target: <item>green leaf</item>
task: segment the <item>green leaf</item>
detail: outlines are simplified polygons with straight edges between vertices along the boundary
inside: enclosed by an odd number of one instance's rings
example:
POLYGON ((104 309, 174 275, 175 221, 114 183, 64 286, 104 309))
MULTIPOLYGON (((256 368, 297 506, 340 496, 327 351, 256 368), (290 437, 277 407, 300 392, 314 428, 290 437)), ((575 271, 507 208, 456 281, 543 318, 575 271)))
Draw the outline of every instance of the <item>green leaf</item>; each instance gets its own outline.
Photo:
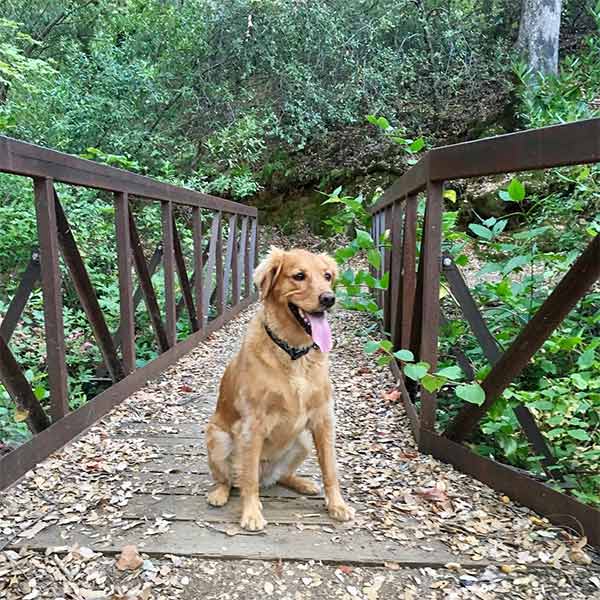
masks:
POLYGON ((456 391, 457 396, 470 403, 480 406, 484 403, 485 399, 485 393, 481 386, 477 383, 473 383, 469 384, 465 384, 457 386, 456 391))
POLYGON ((415 364, 406 364, 404 367, 404 374, 411 379, 418 381, 427 374, 430 367, 428 363, 424 362, 420 362, 415 364))
POLYGON ((377 280, 371 275, 368 273, 364 273, 362 277, 362 280, 364 284, 371 288, 375 288, 377 284, 377 280))
POLYGON ((547 437, 552 440, 559 437, 565 433, 565 430, 562 428, 553 428, 546 433, 547 437))
POLYGON ((577 361, 577 365, 582 369, 589 369, 593 364, 595 360, 595 353, 594 349, 588 349, 580 355, 577 361))
POLYGON ((455 190, 449 189, 444 191, 443 196, 444 198, 449 200, 450 202, 455 203, 457 202, 457 194, 455 190))
POLYGON ((422 377, 421 381, 421 385, 430 393, 435 392, 439 390, 444 386, 447 381, 446 378, 431 374, 427 373, 422 377))
POLYGON ((412 153, 417 153, 424 148, 425 144, 424 138, 420 137, 416 139, 406 148, 412 153))
POLYGON ((373 248, 374 244, 371 235, 367 231, 361 230, 356 230, 356 236, 355 240, 358 247, 362 249, 373 248))
POLYGON ((434 374, 452 380, 459 380, 463 378, 463 374, 460 368, 456 366, 450 366, 441 369, 434 374))
POLYGON ((384 351, 389 352, 393 349, 393 345, 391 341, 387 340, 383 340, 380 342, 380 346, 384 351))
POLYGON ((503 232, 508 222, 508 220, 504 219, 500 220, 495 223, 492 229, 494 236, 496 236, 503 232))
POLYGON ((379 251, 374 248, 370 248, 367 253, 367 257, 369 264, 373 266, 375 269, 379 269, 381 265, 381 255, 379 251))
POLYGON ((586 431, 582 429, 569 429, 567 432, 569 436, 575 439, 582 441, 588 441, 590 440, 590 436, 587 431, 586 431))
POLYGON ((494 236, 492 231, 486 227, 478 224, 469 224, 469 229, 474 232, 477 236, 490 241, 492 240, 494 236))
POLYGON ((578 373, 573 373, 570 377, 573 382, 575 385, 579 390, 586 390, 588 387, 588 381, 582 377, 582 375, 578 373))
POLYGON ((370 341, 365 344, 363 348, 366 354, 373 354, 378 351, 379 351, 380 347, 380 343, 376 341, 370 341))
POLYGON ((513 178, 507 189, 507 191, 512 201, 517 202, 521 202, 525 197, 525 187, 523 183, 517 178, 513 178))
POLYGON ((512 237, 519 240, 530 240, 541 235, 550 229, 549 225, 536 228, 530 229, 512 234, 512 237))
POLYGON ((512 437, 503 436, 499 438, 499 442, 507 457, 509 457, 515 454, 518 448, 517 440, 512 437))
POLYGON ((393 355, 396 359, 407 362, 410 362, 414 361, 414 356, 413 354, 410 350, 402 349, 393 353, 393 355))
POLYGON ((376 283, 374 287, 377 289, 381 289, 385 290, 388 289, 389 283, 389 279, 390 277, 389 272, 386 272, 380 279, 376 281, 376 283))
POLYGON ((391 128, 391 127, 388 121, 385 117, 378 117, 375 115, 365 115, 368 122, 378 127, 384 131, 386 131, 391 128))
POLYGON ((341 280, 345 283, 349 285, 353 284, 355 276, 354 275, 354 271, 351 269, 346 269, 341 275, 341 280))
POLYGON ((349 246, 348 247, 340 248, 336 251, 334 256, 337 263, 342 264, 350 258, 352 258, 357 252, 357 250, 349 246))
POLYGON ((502 271, 505 275, 512 272, 512 271, 521 267, 529 263, 531 257, 527 255, 518 255, 520 256, 515 256, 510 259, 506 264, 502 271))
POLYGON ((377 365, 382 366, 386 365, 390 363, 392 359, 392 357, 388 355, 383 355, 377 358, 377 365))

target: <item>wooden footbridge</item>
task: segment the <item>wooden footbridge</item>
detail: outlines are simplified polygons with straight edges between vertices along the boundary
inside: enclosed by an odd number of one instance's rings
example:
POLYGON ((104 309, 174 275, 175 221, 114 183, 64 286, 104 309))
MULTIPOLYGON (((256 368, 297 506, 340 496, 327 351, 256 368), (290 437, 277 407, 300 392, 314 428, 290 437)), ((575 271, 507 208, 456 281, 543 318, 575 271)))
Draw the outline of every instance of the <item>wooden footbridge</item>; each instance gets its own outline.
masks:
MULTIPOLYGON (((255 208, 156 181, 149 178, 0 136, 0 171, 32 179, 38 242, 0 326, 0 379, 29 426, 32 438, 0 458, 0 549, 17 554, 30 550, 47 554, 76 543, 96 555, 118 554, 127 543, 150 556, 193 556, 219 558, 318 561, 328 564, 391 565, 438 568, 460 562, 462 568, 502 563, 466 552, 460 544, 419 533, 435 512, 459 510, 439 484, 427 497, 436 510, 427 514, 429 504, 413 504, 403 474, 409 459, 427 466, 416 470, 427 487, 432 473, 454 473, 478 487, 475 496, 493 501, 503 515, 501 496, 515 503, 518 517, 540 519, 524 507, 600 545, 600 513, 521 471, 475 454, 464 443, 483 416, 567 314, 600 277, 600 236, 596 236, 512 345, 502 353, 487 328, 452 257, 442 254, 443 182, 494 174, 600 162, 600 119, 596 119, 433 149, 384 193, 372 210, 374 237, 389 229, 392 243, 385 251, 381 269, 390 272, 390 287, 376 298, 384 312, 384 327, 396 348, 407 348, 436 368, 441 311, 438 286, 444 276, 492 366, 482 385, 487 395, 483 406, 466 405, 443 432, 436 429, 436 395, 406 384, 396 363, 389 374, 378 371, 370 387, 397 385, 406 416, 397 415, 397 432, 376 433, 377 450, 355 450, 360 440, 340 434, 339 449, 342 457, 382 451, 381 464, 368 472, 377 483, 387 465, 377 508, 359 505, 365 496, 349 494, 358 511, 357 523, 340 526, 328 518, 322 497, 305 498, 277 486, 264 492, 265 516, 271 522, 265 533, 251 534, 238 530, 239 502, 235 497, 224 509, 209 508, 204 499, 209 481, 201 428, 213 406, 219 376, 239 340, 255 299, 251 276, 259 254, 259 216, 255 208), (115 332, 110 330, 60 198, 61 185, 99 189, 98 200, 114 207, 120 322, 115 332), (105 389, 76 410, 70 404, 62 293, 67 283, 75 290, 103 359, 96 373, 106 373, 105 389), (42 285, 49 398, 39 400, 11 348, 11 339, 32 292, 42 285), (157 358, 140 367, 136 359, 136 311, 143 301, 156 342, 157 358), (143 242, 138 225, 144 210, 160 204, 162 240, 156 249, 143 242), (417 232, 417 196, 424 191, 427 199, 421 235, 417 232), (382 505, 393 514, 393 536, 377 515, 382 505), (418 454, 400 429, 412 431, 418 454), (455 466, 455 471, 427 455, 455 466)), ((527 407, 516 408, 517 417, 534 451, 551 463, 553 456, 527 407)), ((356 387, 370 371, 356 348, 356 387)), ((319 480, 314 458, 304 470, 319 480)), ((457 362, 470 372, 457 347, 457 362)), ((366 496, 378 495, 376 482, 366 496)), ((358 484, 342 478, 345 488, 358 484)))

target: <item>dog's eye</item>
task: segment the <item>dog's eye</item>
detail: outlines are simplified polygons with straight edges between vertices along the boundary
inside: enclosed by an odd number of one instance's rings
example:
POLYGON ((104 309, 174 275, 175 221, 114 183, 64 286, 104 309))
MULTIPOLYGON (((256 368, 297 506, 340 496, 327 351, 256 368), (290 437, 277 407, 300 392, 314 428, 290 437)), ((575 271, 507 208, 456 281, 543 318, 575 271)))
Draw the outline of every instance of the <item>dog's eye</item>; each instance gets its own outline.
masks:
POLYGON ((332 274, 328 272, 326 272, 324 276, 327 281, 331 281, 332 279, 332 274))
POLYGON ((299 272, 293 275, 293 279, 297 281, 303 281, 305 278, 305 273, 301 272, 299 272))

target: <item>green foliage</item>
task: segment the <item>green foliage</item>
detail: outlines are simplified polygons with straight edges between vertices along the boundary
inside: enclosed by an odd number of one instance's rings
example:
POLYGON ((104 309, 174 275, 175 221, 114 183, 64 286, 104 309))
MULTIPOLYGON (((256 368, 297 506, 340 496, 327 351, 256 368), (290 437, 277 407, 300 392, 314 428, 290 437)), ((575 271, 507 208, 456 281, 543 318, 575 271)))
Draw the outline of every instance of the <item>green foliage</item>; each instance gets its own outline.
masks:
MULTIPOLYGON (((396 144, 402 147, 405 152, 411 155, 414 155, 425 149, 426 145, 424 138, 420 137, 413 139, 406 137, 404 130, 396 127, 392 127, 389 122, 385 117, 372 115, 367 115, 366 118, 368 122, 382 130, 386 137, 396 144)), ((409 164, 413 164, 417 161, 414 159, 409 160, 409 164)))
MULTIPOLYGON (((600 374, 598 326, 600 322, 600 293, 592 291, 549 338, 519 378, 514 381, 483 419, 473 444, 479 452, 506 460, 515 465, 543 474, 540 457, 532 456, 529 444, 522 434, 513 410, 519 403, 530 408, 558 462, 554 484, 567 490, 586 502, 600 504, 600 474, 596 466, 600 450, 600 374)), ((469 226, 469 231, 476 236, 470 240, 446 222, 444 230, 445 243, 455 256, 465 244, 475 243, 474 250, 483 261, 478 270, 479 279, 471 289, 477 304, 482 308, 486 322, 502 347, 508 347, 537 310, 596 230, 581 222, 565 230, 561 211, 553 211, 547 204, 529 196, 524 182, 515 178, 499 194, 502 199, 515 205, 521 225, 520 230, 506 233, 509 216, 499 219, 491 218, 469 226)), ((476 367, 478 378, 485 376, 489 367, 480 347, 462 318, 454 318, 443 331, 441 364, 451 366, 454 359, 448 350, 458 343, 476 367)), ((439 414, 442 426, 450 420, 460 406, 452 396, 442 395, 439 414)), ((455 396, 478 405, 485 401, 480 389, 466 385, 458 385, 455 396)), ((452 298, 445 297, 447 315, 457 310, 451 306, 452 298)), ((573 181, 573 172, 562 175, 564 181, 573 181)), ((550 197, 553 206, 559 200, 550 197)))
MULTIPOLYGON (((340 266, 341 276, 337 282, 337 291, 341 305, 345 308, 369 313, 379 320, 384 316, 373 296, 373 292, 387 289, 389 285, 389 273, 382 270, 383 252, 391 243, 389 229, 382 232, 378 240, 374 240, 369 232, 371 225, 371 217, 365 206, 362 195, 355 198, 342 195, 342 188, 338 187, 330 194, 325 194, 328 198, 322 203, 339 206, 340 210, 327 221, 330 226, 336 233, 344 233, 351 229, 354 237, 350 243, 336 251, 335 258, 340 266), (381 273, 379 279, 369 271, 360 269, 356 271, 348 266, 348 261, 362 255, 374 273, 381 273)), ((411 351, 406 349, 394 350, 392 342, 387 339, 366 342, 364 349, 367 354, 376 355, 377 365, 386 365, 394 361, 402 361, 404 374, 409 378, 420 383, 428 392, 433 392, 456 385, 456 381, 463 377, 456 367, 448 367, 437 372, 430 373, 431 366, 425 362, 416 362, 411 351)), ((425 147, 425 143, 422 139, 419 144, 414 145, 414 141, 400 136, 385 117, 376 117, 368 114, 367 120, 384 131, 386 135, 410 154, 414 154, 425 147)), ((458 385, 457 389, 468 401, 483 403, 484 393, 477 381, 467 385, 458 385)), ((446 228, 455 221, 446 219, 446 228)), ((455 199, 455 195, 450 194, 450 200, 455 199)))
POLYGON ((527 127, 539 127, 559 123, 585 119, 599 116, 600 110, 597 100, 600 96, 600 73, 598 67, 600 63, 600 3, 596 3, 596 8, 591 10, 596 26, 596 31, 585 39, 582 51, 575 54, 566 55, 561 62, 559 75, 549 75, 533 74, 522 65, 516 65, 514 70, 519 82, 518 92, 520 101, 519 115, 527 127))
MULTIPOLYGON (((299 3, 294 0, 235 0, 227 3, 199 0, 178 3, 140 0, 78 2, 74 0, 6 0, 0 27, 0 132, 76 154, 92 148, 112 156, 124 156, 146 174, 162 175, 166 163, 194 178, 199 189, 246 199, 264 184, 263 171, 273 152, 301 149, 327 132, 363 122, 365 106, 391 116, 412 132, 452 121, 461 107, 482 96, 490 82, 501 96, 505 92, 509 41, 505 34, 498 35, 499 17, 505 8, 496 0, 483 17, 476 0, 442 5, 436 2, 426 11, 412 0, 378 2, 327 0, 299 3)), ((388 132, 402 142, 409 154, 419 152, 423 139, 405 140, 401 129, 388 132)))

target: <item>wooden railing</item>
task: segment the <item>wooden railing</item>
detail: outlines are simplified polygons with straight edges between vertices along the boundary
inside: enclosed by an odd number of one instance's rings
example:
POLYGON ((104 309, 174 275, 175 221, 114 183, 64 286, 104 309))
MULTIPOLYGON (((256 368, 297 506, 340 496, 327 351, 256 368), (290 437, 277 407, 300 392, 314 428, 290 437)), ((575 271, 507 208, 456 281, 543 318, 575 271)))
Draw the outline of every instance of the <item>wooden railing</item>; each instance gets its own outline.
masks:
POLYGON ((257 209, 248 206, 164 183, 136 174, 0 136, 0 171, 32 178, 39 249, 35 250, 0 327, 0 379, 18 408, 27 413, 27 423, 34 437, 0 460, 0 490, 14 481, 34 465, 74 437, 251 303, 254 297, 251 275, 257 259, 257 209), (56 182, 101 190, 112 194, 114 206, 120 311, 120 323, 115 332, 110 331, 55 186, 56 182), (75 411, 70 411, 63 315, 63 288, 59 261, 61 254, 103 359, 97 372, 106 372, 111 381, 109 387, 75 411), (42 286, 49 395, 49 412, 38 400, 8 344, 31 294, 39 281, 42 286), (160 203, 162 238, 148 263, 132 209, 133 199, 139 203, 160 203), (135 310, 143 298, 156 342, 158 357, 136 370, 135 310), (188 214, 193 242, 192 257, 186 257, 176 220, 176 211, 188 214), (152 277, 162 261, 164 278, 164 308, 162 312, 152 277), (189 320, 190 335, 180 341, 177 335, 177 323, 184 310, 189 320), (182 297, 177 299, 175 273, 178 279, 182 297), (194 272, 188 276, 186 258, 192 263, 194 272), (133 270, 137 274, 138 288, 134 291, 133 270))
MULTIPOLYGON (((454 465, 557 522, 578 530, 582 525, 590 541, 600 545, 600 512, 530 477, 524 472, 477 455, 462 444, 510 383, 518 377, 533 356, 600 276, 600 236, 595 237, 507 350, 502 352, 489 330, 460 272, 450 256, 442 254, 443 187, 445 181, 512 172, 600 162, 600 119, 532 130, 434 149, 389 188, 371 209, 373 238, 378 240, 383 232, 390 230, 391 244, 385 250, 380 273, 390 271, 389 289, 376 295, 384 314, 384 328, 389 334, 395 349, 410 349, 418 360, 428 362, 434 372, 438 361, 438 341, 440 322, 445 319, 440 306, 440 280, 443 275, 492 368, 481 384, 487 396, 483 405, 465 404, 442 434, 435 432, 437 403, 436 394, 407 384, 397 363, 392 365, 412 428, 420 449, 454 465), (417 200, 419 192, 425 192, 426 199, 420 249, 417 248, 417 200), (420 411, 414 404, 419 399, 420 411)), ((554 459, 527 406, 518 406, 514 411, 524 433, 546 468, 554 459)), ((471 379, 475 376, 460 348, 454 348, 454 354, 466 377, 471 379)))

